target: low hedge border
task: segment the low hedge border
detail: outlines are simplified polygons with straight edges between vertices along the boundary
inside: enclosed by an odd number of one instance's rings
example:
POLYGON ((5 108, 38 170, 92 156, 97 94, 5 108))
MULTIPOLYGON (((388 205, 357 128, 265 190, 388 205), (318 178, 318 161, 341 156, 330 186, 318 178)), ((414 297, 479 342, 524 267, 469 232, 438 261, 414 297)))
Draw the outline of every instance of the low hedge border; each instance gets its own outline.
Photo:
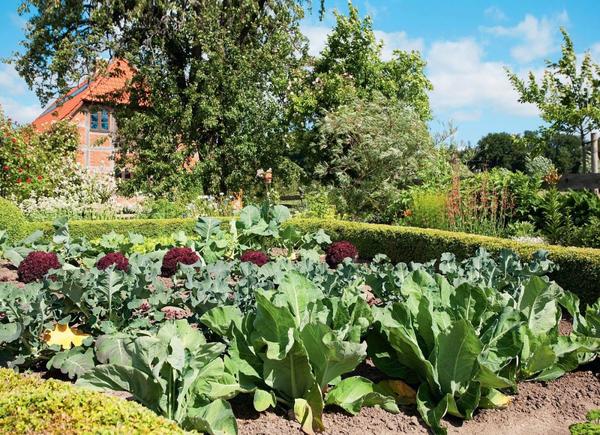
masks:
POLYGON ((70 384, 55 380, 43 380, 33 375, 20 375, 9 369, 0 369, 0 433, 75 434, 81 433, 110 434, 118 433, 127 434, 181 434, 188 433, 181 430, 175 423, 157 415, 137 403, 76 387, 70 384))
MULTIPOLYGON (((495 254, 503 249, 509 249, 517 253, 524 259, 529 259, 535 251, 543 249, 548 251, 552 260, 559 265, 560 270, 552 274, 552 278, 564 288, 574 292, 586 303, 594 302, 600 295, 600 249, 567 247, 519 242, 506 239, 433 229, 360 223, 336 220, 294 218, 290 221, 302 231, 315 231, 321 228, 331 235, 333 240, 347 240, 356 245, 362 257, 369 259, 380 253, 387 255, 393 262, 423 262, 439 258, 443 252, 451 252, 461 259, 472 256, 480 246, 495 254)), ((78 237, 84 236, 89 240, 100 238, 102 234, 112 231, 123 234, 130 232, 141 234, 147 237, 158 237, 168 235, 178 231, 192 232, 196 221, 192 219, 134 219, 130 220, 95 221, 70 221, 71 235, 78 237)), ((52 231, 51 223, 38 223, 28 224, 30 232, 40 228, 49 235, 52 231)), ((225 223, 232 218, 221 218, 225 223)))
POLYGON ((550 276, 560 285, 578 295, 584 303, 593 303, 600 295, 600 249, 568 247, 519 242, 506 239, 432 229, 359 223, 334 220, 306 219, 295 219, 294 224, 306 231, 313 231, 321 228, 335 240, 347 240, 356 245, 362 258, 371 258, 380 253, 387 255, 394 262, 424 262, 434 259, 439 259, 442 253, 451 252, 461 259, 472 256, 480 246, 493 253, 497 253, 503 249, 508 249, 518 253, 523 259, 530 259, 535 252, 541 249, 548 251, 551 260, 559 265, 559 269, 550 276))

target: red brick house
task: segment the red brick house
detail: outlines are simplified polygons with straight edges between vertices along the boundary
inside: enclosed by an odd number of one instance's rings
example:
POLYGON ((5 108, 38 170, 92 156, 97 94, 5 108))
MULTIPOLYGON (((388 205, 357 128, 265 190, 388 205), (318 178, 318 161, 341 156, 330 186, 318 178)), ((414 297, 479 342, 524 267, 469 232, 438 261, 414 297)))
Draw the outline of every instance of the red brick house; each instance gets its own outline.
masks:
POLYGON ((126 83, 133 75, 132 68, 123 60, 113 60, 103 73, 84 81, 67 93, 67 95, 53 102, 32 124, 36 129, 42 131, 47 128, 51 123, 62 120, 67 120, 76 123, 80 137, 77 161, 83 167, 95 172, 114 173, 114 163, 112 159, 115 149, 113 145, 113 137, 117 127, 113 114, 114 104, 127 103, 127 96, 118 92, 125 88, 126 83))

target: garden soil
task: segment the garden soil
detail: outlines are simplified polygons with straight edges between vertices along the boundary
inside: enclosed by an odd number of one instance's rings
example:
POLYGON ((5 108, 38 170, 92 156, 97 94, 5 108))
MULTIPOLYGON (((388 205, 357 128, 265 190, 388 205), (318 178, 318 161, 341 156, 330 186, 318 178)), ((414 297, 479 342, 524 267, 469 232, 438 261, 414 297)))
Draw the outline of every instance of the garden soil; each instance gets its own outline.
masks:
MULTIPOLYGON (((587 411, 600 407, 600 363, 583 367, 578 371, 568 374, 557 380, 548 383, 530 382, 520 383, 518 392, 507 409, 499 410, 479 410, 471 421, 462 421, 452 418, 446 418, 444 425, 448 428, 448 434, 475 435, 550 435, 569 434, 569 426, 574 423, 584 421, 587 411)), ((365 408, 356 416, 351 416, 335 410, 327 410, 324 416, 325 434, 339 435, 428 434, 427 428, 419 418, 415 407, 402 407, 399 414, 391 414, 376 408, 365 408)), ((234 411, 238 419, 239 433, 243 435, 256 434, 267 434, 272 435, 301 433, 299 425, 287 418, 286 414, 270 412, 258 413, 252 409, 251 398, 245 400, 239 399, 233 402, 234 411)))

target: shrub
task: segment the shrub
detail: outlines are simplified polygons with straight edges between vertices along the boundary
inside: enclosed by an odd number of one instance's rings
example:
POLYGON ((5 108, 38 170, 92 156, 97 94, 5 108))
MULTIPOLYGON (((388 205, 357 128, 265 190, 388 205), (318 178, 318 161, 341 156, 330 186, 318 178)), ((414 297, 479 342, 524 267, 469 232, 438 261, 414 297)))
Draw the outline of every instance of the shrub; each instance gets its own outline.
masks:
POLYGON ((115 269, 123 271, 127 271, 129 267, 129 262, 127 258, 123 254, 119 252, 113 252, 107 254, 98 260, 96 267, 100 270, 104 270, 113 265, 115 265, 115 269))
POLYGON ((303 219, 294 219, 289 222, 303 232, 309 232, 322 229, 333 239, 347 240, 354 244, 360 252, 361 258, 370 259, 381 253, 386 255, 394 262, 426 262, 440 257, 444 252, 453 252, 460 260, 473 256, 479 247, 483 247, 492 253, 497 253, 504 249, 512 250, 524 259, 530 259, 537 250, 543 249, 549 252, 549 258, 558 265, 559 269, 550 275, 560 286, 578 295, 584 303, 594 303, 599 296, 598 283, 600 279, 600 249, 565 247, 560 246, 517 242, 507 239, 440 230, 350 222, 335 220, 303 219))
POLYGON ((42 279, 51 269, 60 269, 61 265, 56 254, 52 252, 33 251, 28 254, 21 262, 18 267, 18 280, 24 283, 28 283, 42 279))
POLYGON ((200 257, 191 248, 185 247, 176 247, 169 250, 164 256, 161 268, 161 275, 164 277, 170 277, 176 274, 178 264, 192 265, 198 261, 200 257))
POLYGON ((250 262, 260 267, 269 262, 269 258, 264 252, 260 251, 247 251, 241 256, 240 260, 243 262, 250 262))
POLYGON ((23 214, 17 206, 10 201, 1 197, 0 198, 0 230, 6 230, 10 240, 18 240, 24 236, 26 221, 23 214))
POLYGON ((19 375, 9 369, 0 369, 0 426, 2 433, 42 433, 46 434, 103 433, 137 433, 180 434, 184 433, 175 423, 158 416, 137 403, 76 387, 66 383, 54 380, 44 381, 36 377, 19 375))
POLYGON ((345 258, 349 258, 353 260, 353 261, 357 259, 359 254, 357 248, 351 243, 347 241, 338 241, 331 244, 327 250, 326 255, 326 261, 329 266, 333 268, 342 263, 345 258))

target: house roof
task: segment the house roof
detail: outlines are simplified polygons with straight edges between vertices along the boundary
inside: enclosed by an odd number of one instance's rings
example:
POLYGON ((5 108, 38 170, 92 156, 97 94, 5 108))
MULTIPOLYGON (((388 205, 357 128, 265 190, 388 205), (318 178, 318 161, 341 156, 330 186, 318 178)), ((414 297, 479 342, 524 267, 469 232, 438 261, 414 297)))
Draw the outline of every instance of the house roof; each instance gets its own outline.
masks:
POLYGON ((124 60, 117 59, 110 62, 107 68, 103 73, 82 82, 72 89, 63 97, 57 99, 45 109, 43 113, 34 120, 31 124, 38 130, 44 130, 53 122, 70 118, 86 103, 123 104, 128 103, 129 97, 124 90, 127 83, 133 76, 133 68, 124 60))

